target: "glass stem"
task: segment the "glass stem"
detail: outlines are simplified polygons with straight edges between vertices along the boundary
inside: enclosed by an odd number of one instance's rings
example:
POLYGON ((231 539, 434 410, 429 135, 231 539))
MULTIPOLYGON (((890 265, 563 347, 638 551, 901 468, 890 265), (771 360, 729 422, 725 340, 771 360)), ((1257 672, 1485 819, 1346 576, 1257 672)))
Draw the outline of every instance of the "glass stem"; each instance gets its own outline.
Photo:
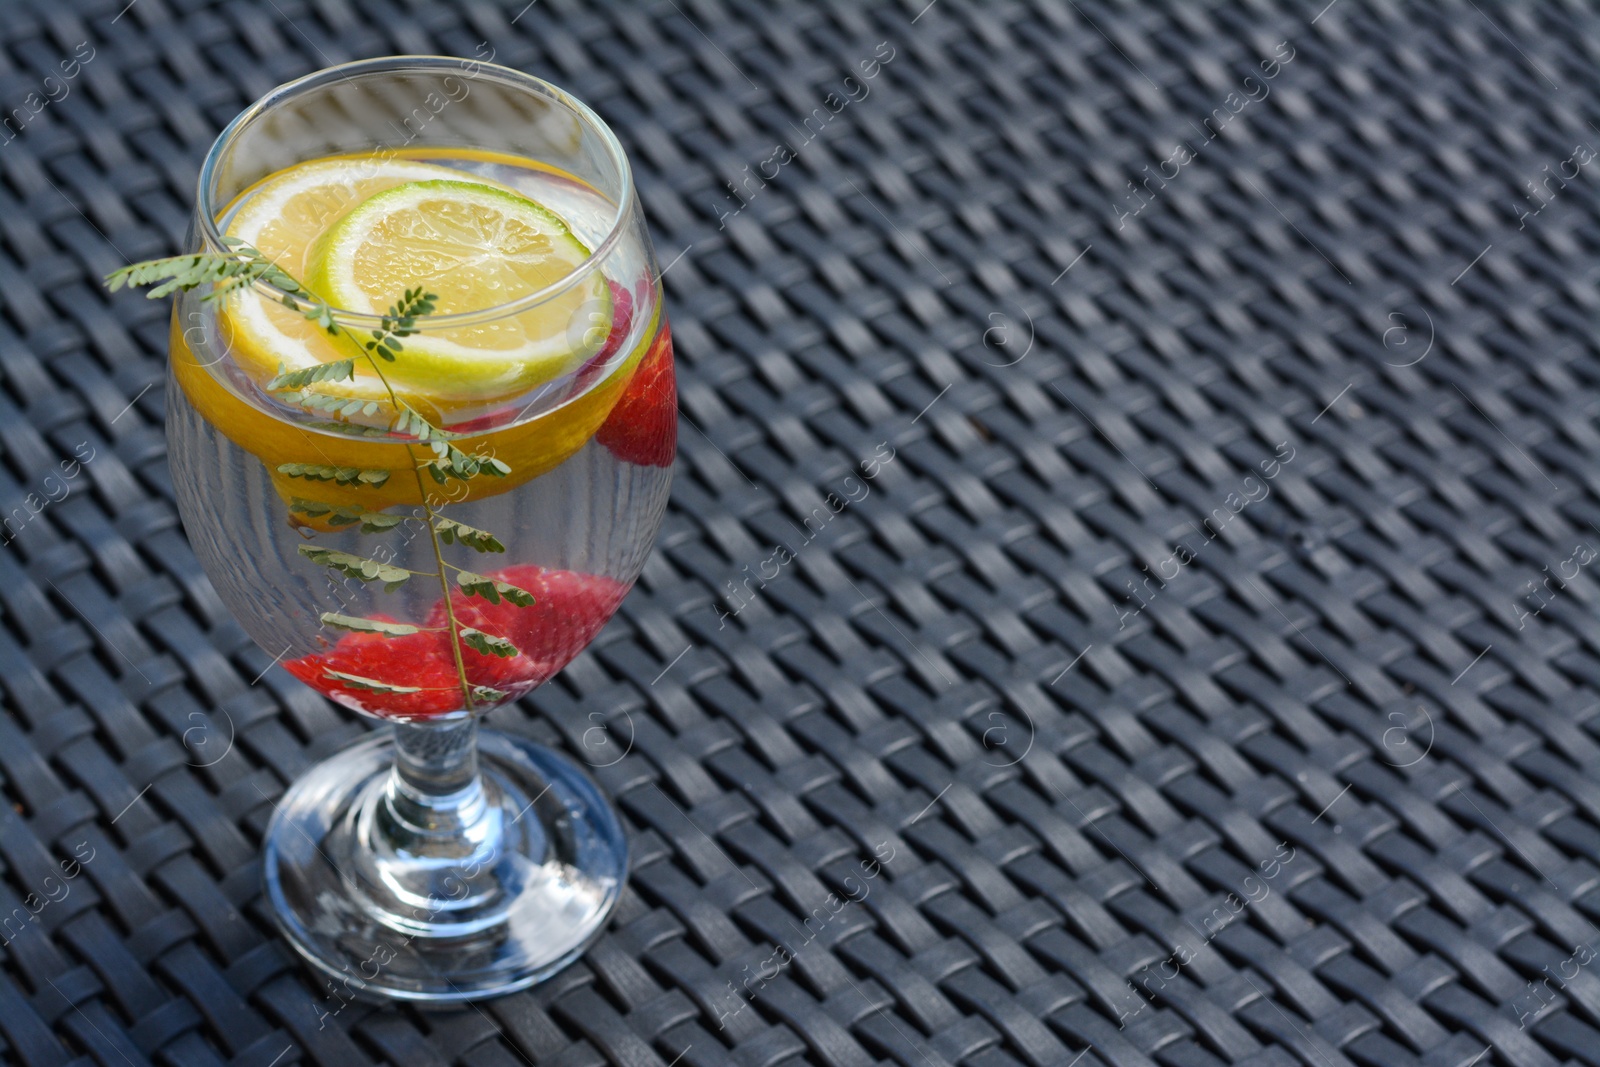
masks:
POLYGON ((480 854, 487 844, 490 803, 478 765, 476 717, 469 716, 441 723, 394 723, 395 762, 384 803, 391 821, 387 828, 398 846, 413 854, 439 858, 480 854))
POLYGON ((365 796, 353 818, 349 850, 343 862, 351 883, 369 902, 369 907, 392 917, 391 926, 415 936, 440 937, 461 936, 495 924, 506 895, 500 868, 507 854, 508 837, 499 788, 479 771, 477 723, 471 715, 442 721, 393 724, 394 754, 391 772, 365 796))

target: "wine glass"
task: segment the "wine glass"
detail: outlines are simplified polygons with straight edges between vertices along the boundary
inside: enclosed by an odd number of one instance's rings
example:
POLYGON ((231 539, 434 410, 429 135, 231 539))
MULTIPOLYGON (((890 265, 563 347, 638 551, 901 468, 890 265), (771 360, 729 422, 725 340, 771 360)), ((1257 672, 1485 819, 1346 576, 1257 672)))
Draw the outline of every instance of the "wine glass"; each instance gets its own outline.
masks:
POLYGON ((213 145, 201 171, 190 249, 237 256, 242 232, 270 259, 336 286, 340 249, 353 227, 418 278, 409 323, 373 307, 335 305, 308 319, 308 294, 267 276, 218 297, 213 285, 182 293, 174 311, 167 392, 170 460, 180 516, 205 572, 251 637, 290 672, 343 706, 390 724, 310 769, 276 800, 264 844, 265 892, 287 941, 346 993, 446 1003, 526 988, 574 960, 602 930, 626 878, 627 849, 618 815, 572 760, 513 735, 478 729, 478 717, 542 684, 594 639, 639 574, 664 516, 676 439, 676 391, 656 263, 623 150, 592 110, 551 84, 504 67, 444 57, 392 57, 332 67, 277 88, 234 120, 213 145), (489 235, 462 255, 459 219, 489 235), (325 235, 290 253, 286 230, 325 235))

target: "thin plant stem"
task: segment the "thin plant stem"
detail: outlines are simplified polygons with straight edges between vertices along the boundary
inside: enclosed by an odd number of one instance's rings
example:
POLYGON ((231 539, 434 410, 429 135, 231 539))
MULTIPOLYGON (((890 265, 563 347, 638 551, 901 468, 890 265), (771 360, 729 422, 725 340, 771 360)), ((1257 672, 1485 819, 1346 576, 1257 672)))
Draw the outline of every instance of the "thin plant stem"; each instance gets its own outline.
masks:
MULTIPOLYGON (((449 565, 443 558, 442 547, 434 521, 435 515, 413 445, 407 443, 405 447, 411 463, 425 514, 431 547, 438 567, 437 571, 447 618, 449 642, 464 702, 464 710, 472 711, 475 706, 461 648, 459 625, 454 609, 452 592, 446 569, 449 565)), ((387 392, 397 416, 402 410, 401 403, 371 352, 367 351, 364 356, 387 392)))

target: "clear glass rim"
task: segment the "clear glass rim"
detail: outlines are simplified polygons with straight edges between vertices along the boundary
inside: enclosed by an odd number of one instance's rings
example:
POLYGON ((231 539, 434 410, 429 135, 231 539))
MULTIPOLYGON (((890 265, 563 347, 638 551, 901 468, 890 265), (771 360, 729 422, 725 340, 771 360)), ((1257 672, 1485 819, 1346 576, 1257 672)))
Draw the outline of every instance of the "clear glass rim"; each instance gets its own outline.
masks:
MULTIPOLYGON (((598 134, 622 182, 616 210, 605 234, 582 263, 556 282, 509 302, 469 311, 428 316, 428 331, 483 324, 528 311, 572 288, 597 269, 626 231, 637 194, 626 153, 613 131, 591 108, 559 87, 540 78, 504 66, 458 57, 431 55, 402 55, 354 61, 327 67, 278 86, 238 114, 219 134, 206 155, 198 177, 196 199, 198 227, 204 249, 217 255, 230 253, 218 224, 218 207, 213 194, 219 163, 233 140, 250 124, 302 93, 357 76, 414 71, 464 70, 477 68, 471 79, 490 78, 506 86, 530 92, 566 108, 598 134)), ((329 307, 334 321, 357 330, 379 328, 383 318, 379 314, 329 307)), ((264 299, 300 306, 313 304, 304 295, 290 293, 260 279, 251 288, 264 299)))

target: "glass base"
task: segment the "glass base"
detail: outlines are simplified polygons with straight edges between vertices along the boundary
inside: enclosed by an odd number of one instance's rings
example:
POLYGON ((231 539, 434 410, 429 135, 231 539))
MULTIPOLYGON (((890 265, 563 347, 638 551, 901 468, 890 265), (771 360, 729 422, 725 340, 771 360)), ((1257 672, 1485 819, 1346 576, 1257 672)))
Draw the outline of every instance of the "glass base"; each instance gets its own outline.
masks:
POLYGON ((618 899, 627 872, 627 846, 617 814, 595 784, 571 761, 546 748, 505 734, 483 731, 477 740, 482 792, 474 783, 471 820, 445 830, 394 801, 396 743, 387 731, 363 740, 314 767, 288 789, 267 829, 264 852, 264 884, 272 914, 291 945, 327 977, 330 998, 390 998, 443 1003, 492 997, 534 985, 576 959, 601 932, 618 899))

